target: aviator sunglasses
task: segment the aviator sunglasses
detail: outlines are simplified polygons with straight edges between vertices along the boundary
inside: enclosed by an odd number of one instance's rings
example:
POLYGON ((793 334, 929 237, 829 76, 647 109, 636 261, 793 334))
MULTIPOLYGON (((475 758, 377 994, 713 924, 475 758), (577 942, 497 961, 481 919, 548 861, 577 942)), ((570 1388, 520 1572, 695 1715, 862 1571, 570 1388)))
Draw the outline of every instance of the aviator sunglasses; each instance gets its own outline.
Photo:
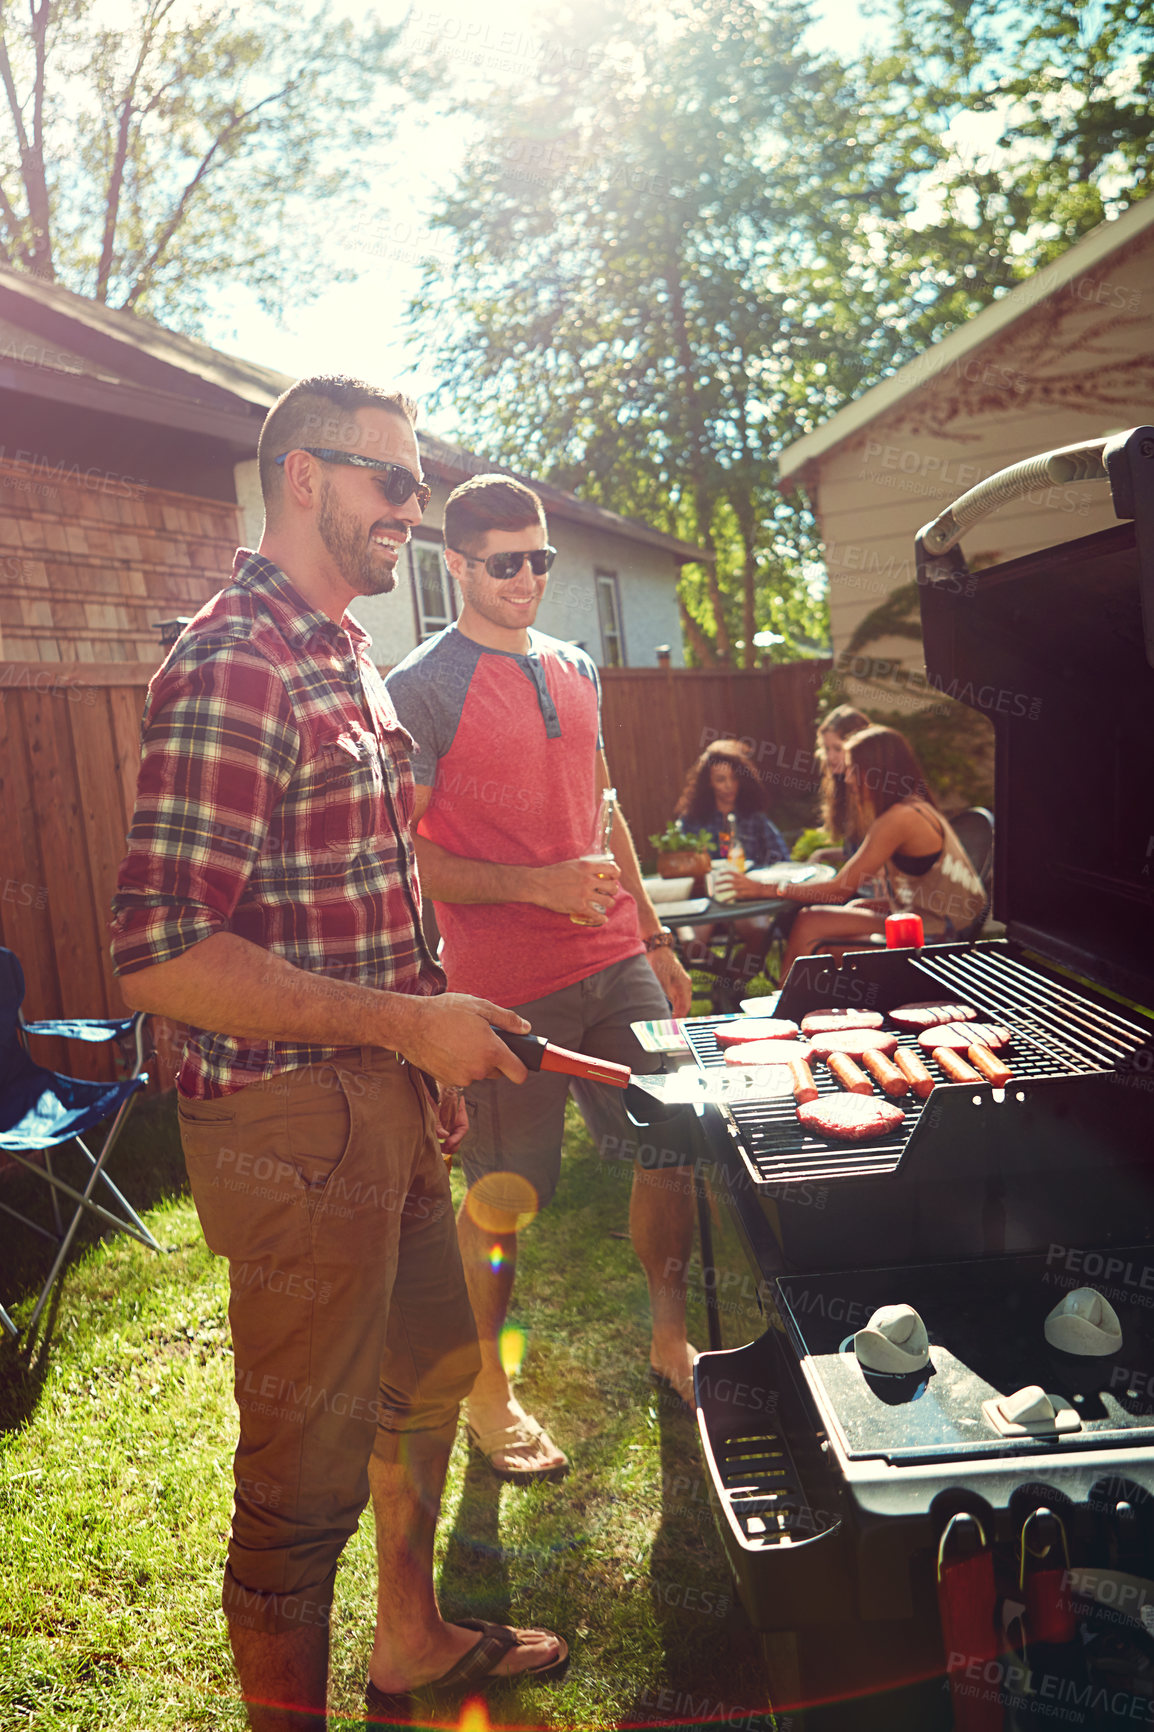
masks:
MULTIPOLYGON (((328 448, 317 448, 298 446, 291 449, 299 449, 322 461, 370 469, 379 473, 385 498, 390 504, 400 506, 415 493, 418 506, 422 513, 428 505, 431 495, 431 487, 417 480, 407 468, 402 465, 364 456, 356 453, 328 448)), ((282 467, 289 452, 284 452, 275 459, 276 464, 282 467)))
POLYGON ((483 562, 460 549, 447 545, 447 550, 459 554, 470 565, 483 564, 488 576, 500 581, 511 579, 518 574, 524 561, 528 559, 532 575, 539 577, 545 575, 550 569, 556 557, 556 549, 550 546, 533 550, 492 553, 483 562))

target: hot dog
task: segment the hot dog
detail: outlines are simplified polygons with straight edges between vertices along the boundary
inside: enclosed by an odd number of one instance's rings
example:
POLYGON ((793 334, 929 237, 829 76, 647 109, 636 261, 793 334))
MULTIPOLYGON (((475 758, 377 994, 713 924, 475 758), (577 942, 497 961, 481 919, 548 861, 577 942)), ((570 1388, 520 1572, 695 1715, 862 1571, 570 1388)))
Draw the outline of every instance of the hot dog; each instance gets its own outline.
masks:
POLYGON ((893 1062, 909 1083, 915 1095, 924 1099, 931 1093, 934 1086, 934 1079, 917 1051, 909 1047, 899 1047, 893 1056, 893 1062))
POLYGON ((909 1081, 893 1061, 879 1050, 867 1050, 862 1054, 861 1063, 888 1096, 903 1096, 909 1091, 909 1081))
POLYGON ((789 1064, 795 1101, 799 1105, 816 1100, 819 1092, 814 1082, 808 1063, 803 1059, 792 1059, 789 1064))
POLYGON ((987 1047, 981 1044, 974 1044, 967 1049, 967 1057, 970 1063, 984 1078, 997 1086, 1003 1086, 1009 1081, 1013 1074, 1011 1069, 987 1047))
POLYGON ((948 1047, 940 1047, 933 1050, 933 1059, 949 1080, 967 1083, 979 1083, 984 1079, 959 1053, 948 1047))
POLYGON ((864 1095, 872 1095, 873 1091, 870 1081, 854 1060, 842 1052, 831 1052, 825 1059, 826 1065, 841 1087, 852 1093, 864 1095))

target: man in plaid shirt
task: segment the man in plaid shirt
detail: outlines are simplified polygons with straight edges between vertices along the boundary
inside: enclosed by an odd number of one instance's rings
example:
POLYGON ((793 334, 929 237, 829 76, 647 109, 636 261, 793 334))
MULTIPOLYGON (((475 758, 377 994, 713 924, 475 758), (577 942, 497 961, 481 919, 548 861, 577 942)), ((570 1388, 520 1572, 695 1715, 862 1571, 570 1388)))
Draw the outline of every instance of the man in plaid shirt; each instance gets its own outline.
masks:
POLYGON ((258 450, 266 523, 258 553, 239 552, 231 582, 195 618, 149 686, 135 816, 113 906, 113 957, 128 1005, 187 1024, 189 1036, 178 1079, 178 1113, 193 1194, 208 1245, 230 1261, 230 1311, 240 1423, 234 1516, 222 1598, 250 1725, 262 1732, 297 1732, 324 1724, 329 1622, 337 1557, 371 1495, 379 1556, 378 1612, 368 1688, 370 1710, 393 1722, 411 1691, 430 1705, 499 1675, 551 1676, 565 1665, 566 1644, 548 1632, 442 1620, 432 1579, 434 1527, 459 1408, 479 1365, 443 1159, 465 1132, 456 1088, 495 1073, 522 1082, 526 1071, 488 1025, 525 1032, 524 1019, 479 997, 450 993, 422 935, 413 845, 410 744, 369 656, 369 638, 345 610, 357 595, 392 591, 400 552, 426 505, 411 401, 344 378, 309 378, 289 389, 267 416, 258 450))

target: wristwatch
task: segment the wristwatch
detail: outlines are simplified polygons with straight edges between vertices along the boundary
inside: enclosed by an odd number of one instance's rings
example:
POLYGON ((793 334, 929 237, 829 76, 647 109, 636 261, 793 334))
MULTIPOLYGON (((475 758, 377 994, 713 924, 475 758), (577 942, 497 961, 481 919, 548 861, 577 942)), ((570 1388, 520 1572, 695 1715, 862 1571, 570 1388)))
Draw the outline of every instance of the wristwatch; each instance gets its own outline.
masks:
POLYGON ((646 952, 651 952, 660 948, 673 947, 676 941, 674 933, 668 927, 662 926, 657 932, 650 935, 643 940, 646 952))

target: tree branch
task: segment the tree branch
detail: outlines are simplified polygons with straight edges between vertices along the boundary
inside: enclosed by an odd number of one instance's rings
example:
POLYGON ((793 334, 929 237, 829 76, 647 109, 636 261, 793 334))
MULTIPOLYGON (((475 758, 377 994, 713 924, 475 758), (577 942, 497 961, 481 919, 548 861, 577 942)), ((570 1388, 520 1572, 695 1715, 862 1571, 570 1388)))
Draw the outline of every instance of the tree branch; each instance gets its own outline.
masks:
POLYGON ((133 116, 135 112, 135 98, 137 85, 153 41, 153 23, 158 23, 170 8, 171 0, 154 19, 150 20, 142 40, 136 63, 129 78, 121 106, 117 137, 105 200, 105 214, 101 254, 93 297, 99 302, 105 303, 114 259, 114 244, 133 116))
POLYGON ((51 281, 55 279, 52 251, 51 214, 45 167, 43 119, 45 87, 47 29, 51 10, 51 0, 40 0, 39 7, 31 0, 31 23, 36 67, 33 94, 33 134, 24 177, 28 200, 31 229, 31 244, 28 254, 30 267, 34 274, 51 281))
POLYGON ((207 150, 195 172, 182 191, 167 222, 163 225, 152 251, 137 272, 135 280, 121 305, 123 310, 133 310, 150 285, 150 280, 175 234, 183 223, 198 188, 209 172, 217 155, 259 110, 286 97, 294 86, 291 81, 280 90, 271 94, 241 113, 232 115, 207 150))

